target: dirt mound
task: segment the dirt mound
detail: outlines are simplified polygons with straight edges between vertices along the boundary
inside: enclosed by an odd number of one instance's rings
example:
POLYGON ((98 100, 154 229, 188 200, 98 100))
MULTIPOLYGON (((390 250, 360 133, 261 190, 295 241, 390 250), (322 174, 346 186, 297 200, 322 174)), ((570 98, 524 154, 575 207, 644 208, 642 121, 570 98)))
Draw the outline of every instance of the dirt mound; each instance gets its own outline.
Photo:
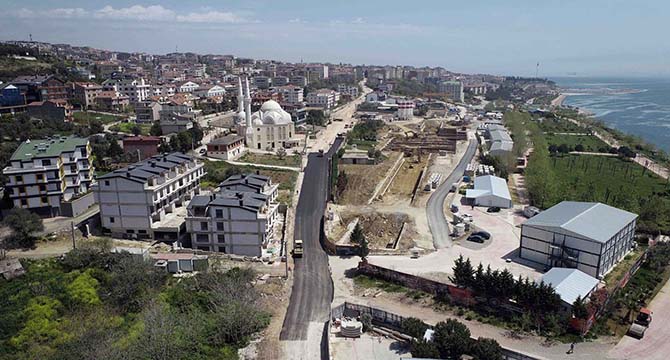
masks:
MULTIPOLYGON (((399 236, 404 224, 405 228, 402 239, 408 239, 408 230, 414 226, 407 215, 399 213, 388 213, 370 212, 372 213, 354 214, 345 214, 342 218, 344 224, 348 224, 356 218, 359 218, 359 222, 371 249, 386 249, 388 244, 395 241, 399 236)), ((411 244, 403 244, 409 241, 401 241, 402 248, 411 246, 411 244)))

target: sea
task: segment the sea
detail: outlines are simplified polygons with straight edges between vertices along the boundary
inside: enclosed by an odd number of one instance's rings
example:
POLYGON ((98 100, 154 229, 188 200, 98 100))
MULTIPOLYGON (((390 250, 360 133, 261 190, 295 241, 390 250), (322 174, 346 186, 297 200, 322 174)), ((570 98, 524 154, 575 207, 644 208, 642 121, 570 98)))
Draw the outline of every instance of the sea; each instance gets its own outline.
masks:
POLYGON ((588 111, 611 127, 630 134, 636 135, 670 153, 670 78, 631 78, 557 77, 552 78, 567 96, 564 103, 588 111))

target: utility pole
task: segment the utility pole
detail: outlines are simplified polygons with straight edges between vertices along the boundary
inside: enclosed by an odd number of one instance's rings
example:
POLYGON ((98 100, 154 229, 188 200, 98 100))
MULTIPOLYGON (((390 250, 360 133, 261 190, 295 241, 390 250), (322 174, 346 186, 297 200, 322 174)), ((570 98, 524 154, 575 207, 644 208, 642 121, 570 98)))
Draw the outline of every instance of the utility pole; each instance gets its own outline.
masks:
POLYGON ((538 78, 539 70, 540 63, 538 61, 536 67, 536 72, 535 76, 536 80, 538 78))
POLYGON ((75 232, 75 226, 73 220, 71 223, 71 231, 72 241, 73 249, 76 249, 75 232))
POLYGON ((136 149, 138 158, 138 162, 142 161, 141 160, 141 156, 140 149, 136 149))

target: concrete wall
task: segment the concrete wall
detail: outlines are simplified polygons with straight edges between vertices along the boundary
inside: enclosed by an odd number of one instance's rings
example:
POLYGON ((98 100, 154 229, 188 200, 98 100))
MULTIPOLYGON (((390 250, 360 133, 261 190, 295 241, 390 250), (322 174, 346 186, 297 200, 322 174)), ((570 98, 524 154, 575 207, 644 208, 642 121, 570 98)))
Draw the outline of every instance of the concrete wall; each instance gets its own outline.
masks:
POLYGON ((61 216, 75 217, 83 213, 95 204, 95 198, 93 192, 89 192, 89 193, 79 198, 65 202, 60 202, 61 212, 61 216))

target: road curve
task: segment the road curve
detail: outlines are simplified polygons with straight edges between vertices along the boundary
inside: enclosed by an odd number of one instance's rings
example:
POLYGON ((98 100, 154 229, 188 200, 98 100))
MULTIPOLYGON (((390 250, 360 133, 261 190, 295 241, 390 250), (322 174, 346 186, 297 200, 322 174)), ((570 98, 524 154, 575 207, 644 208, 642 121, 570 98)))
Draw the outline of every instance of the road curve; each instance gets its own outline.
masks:
POLYGON ((304 256, 295 262, 293 287, 289 305, 280 336, 281 341, 309 341, 308 347, 321 346, 321 332, 318 339, 308 337, 308 331, 310 323, 317 323, 324 324, 328 321, 333 294, 332 279, 329 271, 328 258, 319 241, 320 227, 321 220, 325 210, 328 193, 328 175, 329 159, 343 140, 342 138, 337 138, 328 152, 321 158, 316 153, 310 154, 296 211, 295 228, 295 238, 304 240, 304 256))
POLYGON ((434 247, 438 249, 451 246, 452 242, 449 236, 450 233, 447 219, 444 214, 444 203, 447 196, 453 183, 458 182, 465 172, 466 165, 471 162, 475 154, 477 147, 477 140, 471 139, 463 156, 452 172, 440 186, 433 193, 428 200, 426 208, 428 223, 433 239, 434 247))

